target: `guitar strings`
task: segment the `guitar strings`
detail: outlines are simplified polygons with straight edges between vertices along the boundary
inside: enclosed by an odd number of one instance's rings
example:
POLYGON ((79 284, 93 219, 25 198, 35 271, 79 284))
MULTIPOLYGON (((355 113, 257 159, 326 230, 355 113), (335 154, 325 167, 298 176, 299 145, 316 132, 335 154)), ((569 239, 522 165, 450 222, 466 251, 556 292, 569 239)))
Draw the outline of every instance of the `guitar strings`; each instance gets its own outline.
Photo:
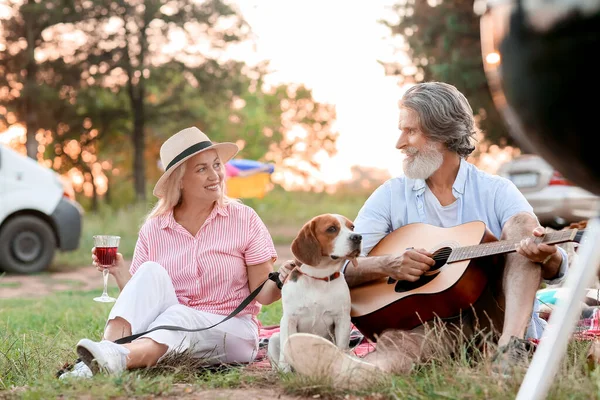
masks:
POLYGON ((448 248, 443 248, 434 254, 433 259, 437 261, 447 260, 449 256, 452 252, 452 249, 448 248))

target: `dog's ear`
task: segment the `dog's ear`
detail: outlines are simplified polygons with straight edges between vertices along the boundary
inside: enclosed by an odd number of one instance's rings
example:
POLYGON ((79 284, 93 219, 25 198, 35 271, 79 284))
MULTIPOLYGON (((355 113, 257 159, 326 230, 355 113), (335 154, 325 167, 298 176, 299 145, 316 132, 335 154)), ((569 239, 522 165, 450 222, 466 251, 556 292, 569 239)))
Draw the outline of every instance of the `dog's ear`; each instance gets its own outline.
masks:
POLYGON ((291 248, 292 253, 297 260, 304 264, 311 266, 317 266, 320 260, 322 251, 321 246, 315 235, 314 231, 316 226, 315 221, 311 221, 303 226, 303 227, 292 243, 291 248))

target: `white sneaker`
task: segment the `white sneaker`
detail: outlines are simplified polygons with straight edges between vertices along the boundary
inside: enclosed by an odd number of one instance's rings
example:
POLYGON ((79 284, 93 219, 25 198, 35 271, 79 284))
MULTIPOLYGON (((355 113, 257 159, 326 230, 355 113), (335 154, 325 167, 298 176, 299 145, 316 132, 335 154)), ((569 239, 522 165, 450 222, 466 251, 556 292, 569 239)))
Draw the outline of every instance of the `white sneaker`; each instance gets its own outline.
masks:
POLYGON ((77 345, 77 352, 80 359, 84 362, 94 375, 101 371, 113 375, 117 375, 126 370, 127 355, 129 354, 129 350, 123 346, 110 341, 104 340, 100 342, 95 342, 88 339, 81 339, 77 345))
POLYGON ((93 374, 90 368, 82 361, 75 364, 71 370, 60 375, 59 379, 82 378, 92 378, 93 374))
POLYGON ((296 373, 316 379, 328 379, 336 388, 355 389, 367 387, 381 382, 384 377, 383 372, 376 365, 366 362, 355 356, 345 353, 329 340, 316 335, 304 333, 298 333, 290 335, 284 346, 284 357, 296 373))

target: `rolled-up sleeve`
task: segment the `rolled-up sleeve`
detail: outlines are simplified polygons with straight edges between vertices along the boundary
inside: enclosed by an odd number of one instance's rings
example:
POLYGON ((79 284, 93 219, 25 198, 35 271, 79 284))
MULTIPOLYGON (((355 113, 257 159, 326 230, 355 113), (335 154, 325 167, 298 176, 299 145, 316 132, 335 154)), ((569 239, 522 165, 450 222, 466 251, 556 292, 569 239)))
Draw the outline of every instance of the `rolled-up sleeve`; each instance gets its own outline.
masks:
MULTIPOLYGON (((495 204, 497 215, 499 215, 499 220, 502 226, 513 216, 520 212, 526 212, 531 214, 537 219, 533 210, 533 209, 523 195, 513 183, 509 181, 505 181, 506 183, 497 193, 495 204)), ((562 282, 568 270, 568 256, 564 248, 558 247, 558 251, 560 252, 562 259, 562 263, 556 276, 552 279, 548 280, 544 280, 544 282, 550 285, 555 285, 562 282)))
POLYGON ((519 190, 512 182, 506 179, 503 179, 499 182, 503 183, 496 192, 494 205, 496 214, 500 225, 502 228, 511 217, 521 212, 526 212, 537 218, 532 207, 521 192, 519 190))
POLYGON ((556 285, 561 283, 564 279, 566 275, 568 268, 568 256, 566 252, 563 248, 559 247, 557 248, 561 255, 562 261, 557 274, 555 277, 549 280, 544 280, 545 283, 549 285, 556 285))
POLYGON ((272 238, 266 226, 254 210, 250 209, 249 224, 249 236, 245 252, 244 254, 246 265, 255 265, 264 263, 270 260, 274 262, 277 258, 277 254, 275 248, 272 238))

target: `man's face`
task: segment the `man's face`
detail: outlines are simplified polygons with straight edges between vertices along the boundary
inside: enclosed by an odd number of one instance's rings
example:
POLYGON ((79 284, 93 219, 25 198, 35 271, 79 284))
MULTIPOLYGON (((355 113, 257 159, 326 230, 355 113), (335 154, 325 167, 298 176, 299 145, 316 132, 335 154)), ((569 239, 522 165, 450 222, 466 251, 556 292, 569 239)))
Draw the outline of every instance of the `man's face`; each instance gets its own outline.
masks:
POLYGON ((402 107, 400 110, 400 115, 399 128, 401 133, 396 146, 405 156, 403 163, 403 169, 406 176, 412 179, 428 179, 442 164, 443 160, 443 156, 441 152, 441 144, 428 139, 420 126, 418 115, 414 110, 402 107))

